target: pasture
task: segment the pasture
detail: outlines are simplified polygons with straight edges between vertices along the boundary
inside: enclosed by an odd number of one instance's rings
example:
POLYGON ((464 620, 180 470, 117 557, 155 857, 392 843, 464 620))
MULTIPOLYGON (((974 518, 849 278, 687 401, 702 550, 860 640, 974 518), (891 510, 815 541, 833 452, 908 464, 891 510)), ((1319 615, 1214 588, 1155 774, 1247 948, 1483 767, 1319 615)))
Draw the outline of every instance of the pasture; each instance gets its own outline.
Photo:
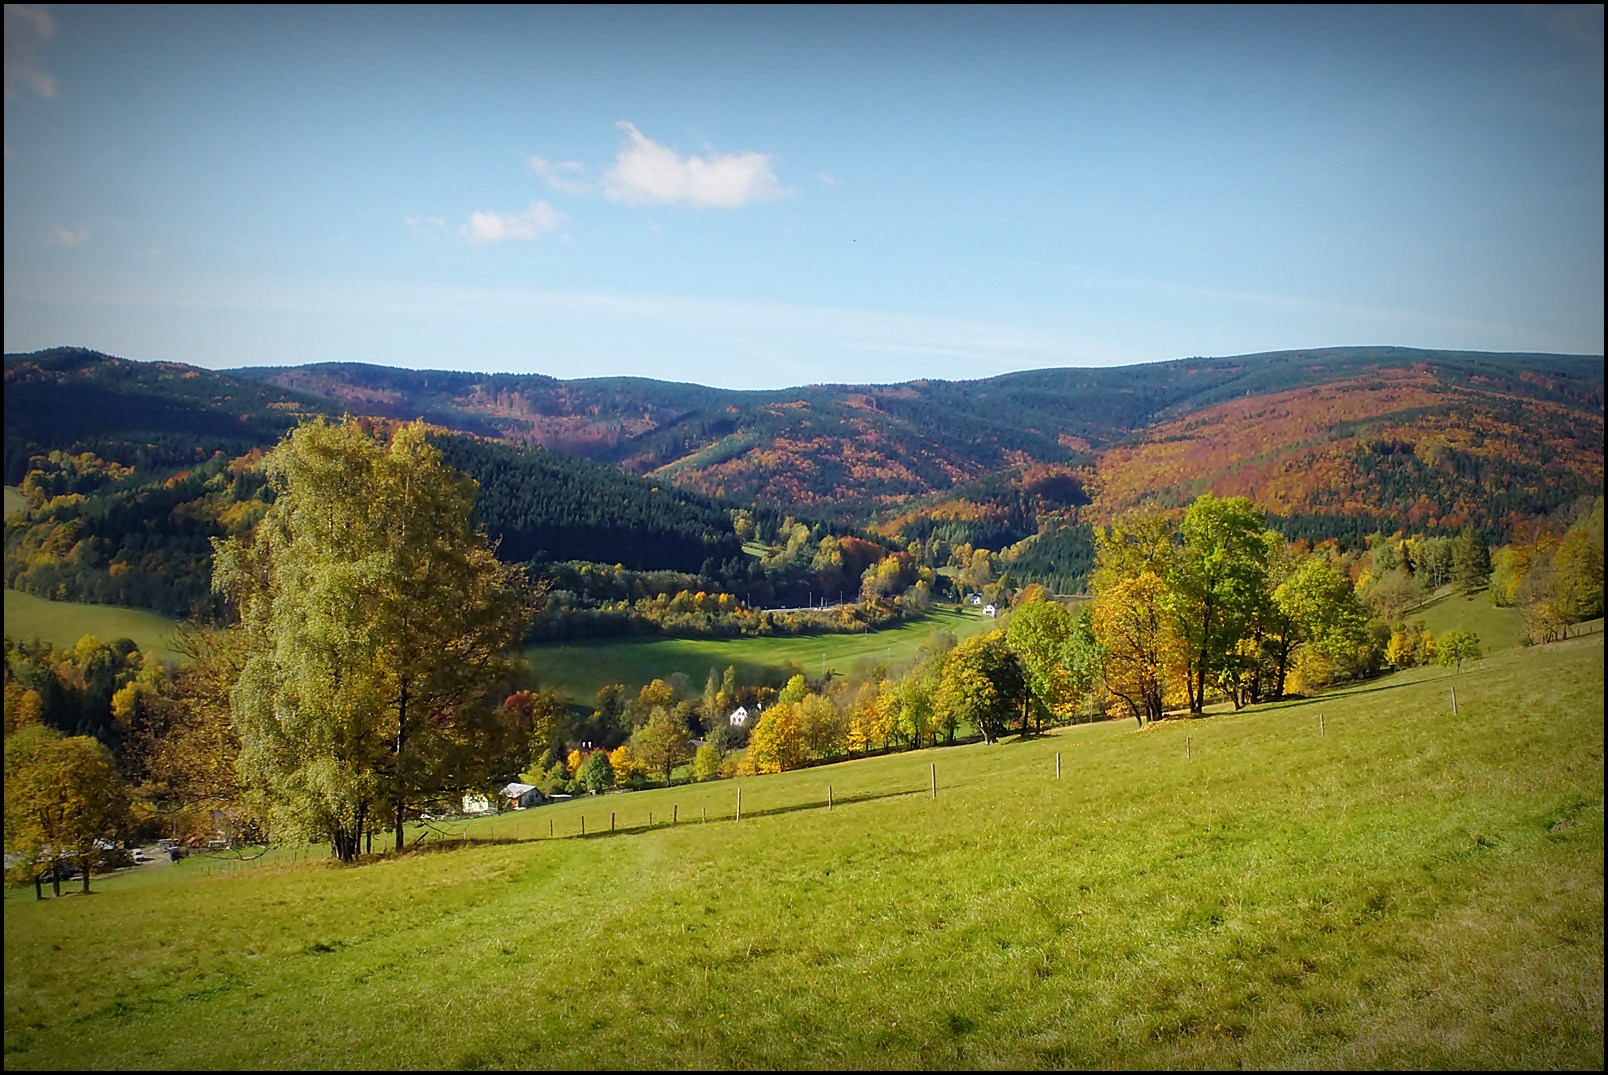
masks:
POLYGON ((143 652, 154 652, 164 660, 179 661, 185 656, 171 646, 175 622, 172 618, 147 610, 83 603, 51 601, 7 588, 4 592, 4 634, 15 640, 37 638, 59 647, 70 647, 84 634, 92 634, 105 643, 122 637, 132 639, 143 652))
MULTIPOLYGON (((776 679, 781 669, 793 665, 815 676, 829 670, 842 675, 866 658, 892 666, 909 661, 941 631, 948 630, 960 640, 999 625, 977 612, 939 606, 922 618, 879 631, 860 634, 823 634, 724 639, 632 638, 527 646, 523 652, 542 689, 551 689, 576 706, 590 707, 602 685, 622 682, 632 694, 651 679, 685 673, 695 691, 701 689, 711 667, 719 675, 728 666, 736 667, 740 683, 755 684, 776 679)), ((58 646, 70 646, 87 632, 106 642, 123 636, 168 660, 184 659, 170 644, 175 621, 156 612, 83 603, 50 601, 6 588, 4 592, 4 632, 14 639, 36 637, 58 646)))
POLYGON ((912 660, 939 631, 948 630, 959 640, 998 626, 998 622, 977 612, 939 606, 922 618, 879 631, 856 634, 820 634, 722 639, 675 638, 615 639, 573 643, 552 643, 527 647, 524 654, 543 689, 552 689, 577 704, 590 706, 600 688, 609 683, 623 683, 631 693, 654 678, 666 679, 678 672, 686 675, 695 691, 702 689, 711 668, 719 676, 727 666, 735 666, 740 683, 753 684, 775 678, 778 670, 792 665, 813 677, 829 672, 846 673, 865 658, 892 667, 912 660))
POLYGON ((1543 647, 1506 649, 1468 667, 1414 669, 1310 699, 1136 729, 1131 721, 1079 726, 1033 740, 913 752, 772 776, 589 798, 443 827, 412 852, 345 869, 289 851, 252 868, 198 859, 98 880, 95 893, 35 902, 31 888, 6 892, 4 1061, 7 1070, 102 1068, 1307 1068, 1600 1069, 1603 1063, 1603 646, 1601 633, 1543 647))

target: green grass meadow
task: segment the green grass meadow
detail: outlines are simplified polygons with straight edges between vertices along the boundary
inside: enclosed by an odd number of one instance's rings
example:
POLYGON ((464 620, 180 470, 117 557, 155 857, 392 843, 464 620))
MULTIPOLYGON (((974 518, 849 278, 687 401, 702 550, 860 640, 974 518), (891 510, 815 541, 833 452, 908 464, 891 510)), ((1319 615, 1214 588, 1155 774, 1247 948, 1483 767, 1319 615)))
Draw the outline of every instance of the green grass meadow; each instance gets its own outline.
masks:
POLYGON ((1598 1069, 1603 1066, 1603 645, 1600 633, 1547 646, 1506 649, 1462 670, 1419 668, 1318 697, 1137 729, 1130 721, 1078 726, 1035 740, 899 754, 774 776, 603 796, 442 827, 413 853, 346 868, 282 851, 254 868, 198 858, 97 880, 94 893, 35 902, 32 889, 8 890, 4 909, 6 1069, 283 1068, 1303 1068, 1598 1069))
POLYGON ((3 591, 4 609, 4 634, 16 640, 38 638, 59 647, 72 645, 85 634, 92 634, 102 641, 130 638, 145 652, 155 652, 165 660, 181 660, 184 656, 171 645, 176 621, 159 613, 138 609, 82 603, 52 601, 7 588, 3 591))
POLYGON ((6 516, 19 512, 27 510, 27 502, 19 487, 15 487, 7 485, 4 489, 3 509, 6 516))
POLYGON ((943 629, 962 639, 998 626, 998 621, 974 612, 936 605, 932 612, 918 620, 882 630, 860 634, 825 634, 723 639, 670 638, 612 639, 578 643, 553 643, 527 647, 524 652, 543 689, 551 689, 578 704, 590 705, 605 683, 624 683, 631 692, 655 678, 667 679, 679 671, 687 676, 695 691, 702 688, 711 669, 719 676, 728 665, 736 668, 740 683, 753 684, 774 677, 774 670, 793 663, 813 678, 825 672, 847 673, 863 658, 892 667, 913 659, 922 645, 943 629))
POLYGON ((1421 623, 1437 637, 1449 630, 1459 628, 1473 631, 1479 636, 1484 652, 1491 653, 1521 645, 1523 637, 1523 622, 1521 613, 1516 607, 1500 608, 1492 604, 1486 591, 1478 591, 1471 597, 1462 596, 1448 586, 1440 589, 1435 596, 1405 617, 1408 623, 1421 623))
MULTIPOLYGON (((576 705, 589 707, 604 684, 622 682, 633 693, 645 682, 683 672, 696 690, 701 688, 711 668, 719 674, 729 665, 737 668, 740 683, 754 684, 774 679, 777 669, 793 662, 813 676, 824 670, 845 673, 864 657, 893 666, 908 661, 941 630, 949 630, 960 640, 998 625, 996 621, 973 611, 940 606, 923 618, 883 630, 861 634, 829 634, 726 639, 609 639, 592 642, 530 646, 524 652, 542 688, 553 690, 576 705)), ((165 659, 178 660, 183 656, 171 646, 175 620, 150 611, 82 603, 50 601, 7 588, 4 592, 4 632, 14 639, 35 637, 59 646, 70 646, 87 632, 104 641, 130 637, 145 651, 155 651, 165 659)))

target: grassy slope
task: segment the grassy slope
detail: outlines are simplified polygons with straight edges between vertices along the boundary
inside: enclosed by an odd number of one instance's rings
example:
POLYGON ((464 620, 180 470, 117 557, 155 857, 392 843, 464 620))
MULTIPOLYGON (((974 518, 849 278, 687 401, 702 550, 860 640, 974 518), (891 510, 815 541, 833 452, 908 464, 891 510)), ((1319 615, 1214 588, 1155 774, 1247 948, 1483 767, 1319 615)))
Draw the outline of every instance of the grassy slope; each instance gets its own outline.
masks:
POLYGON ((35 637, 59 646, 70 646, 86 633, 105 641, 126 637, 136 642, 142 651, 156 651, 163 659, 180 660, 183 656, 169 645, 175 623, 173 619, 151 611, 93 604, 51 601, 9 589, 4 590, 4 633, 15 640, 35 637))
POLYGON ((1479 636, 1484 652, 1491 653, 1521 645, 1523 634, 1522 616, 1517 608, 1500 608, 1493 605, 1485 591, 1478 592, 1471 598, 1460 596, 1449 587, 1442 587, 1432 599, 1406 616, 1408 623, 1421 623, 1437 637, 1450 629, 1459 628, 1473 631, 1479 636))
POLYGON ((194 861, 98 885, 100 895, 34 903, 30 891, 9 893, 4 910, 6 1068, 961 1067, 1590 1068, 1603 1065, 1603 651, 1601 634, 1549 646, 1503 651, 1461 673, 1421 668, 1312 700, 1136 731, 1128 722, 1076 727, 1038 741, 900 755, 790 774, 577 801, 461 827, 479 837, 521 826, 524 843, 471 843, 350 870, 303 863, 208 877, 194 861), (939 796, 928 796, 928 763, 937 764, 939 796), (729 820, 740 787, 745 816, 729 820), (683 823, 663 826, 674 803, 683 823))
POLYGON ((28 503, 21 493, 20 488, 7 485, 4 489, 4 514, 8 516, 14 512, 25 511, 28 503))
MULTIPOLYGON (((738 667, 740 682, 754 683, 768 677, 768 672, 793 661, 813 675, 819 673, 824 655, 826 669, 847 672, 864 656, 894 665, 910 659, 938 630, 950 630, 960 639, 995 626, 996 622, 974 613, 941 609, 918 621, 870 634, 792 636, 760 639, 676 639, 610 640, 577 644, 546 644, 525 650, 543 688, 552 689, 578 704, 590 705, 603 684, 622 681, 632 691, 654 678, 666 678, 678 671, 685 673, 698 689, 712 667, 719 673, 730 664, 738 667)), ((182 658, 167 643, 175 621, 153 612, 108 606, 49 601, 8 589, 4 591, 4 631, 12 638, 37 637, 58 645, 70 645, 87 632, 105 641, 129 636, 144 650, 156 650, 166 659, 182 658)))
POLYGON ((753 684, 764 678, 767 670, 795 663, 813 677, 825 670, 846 673, 864 657, 892 666, 908 660, 939 630, 949 630, 960 640, 998 625, 995 621, 974 613, 941 608, 918 621, 867 634, 828 634, 736 639, 668 639, 618 640, 533 646, 524 651, 543 688, 553 690, 579 704, 590 704, 603 684, 621 682, 633 693, 641 684, 679 672, 686 674, 695 689, 701 689, 711 668, 719 674, 728 666, 736 666, 740 683, 753 684))

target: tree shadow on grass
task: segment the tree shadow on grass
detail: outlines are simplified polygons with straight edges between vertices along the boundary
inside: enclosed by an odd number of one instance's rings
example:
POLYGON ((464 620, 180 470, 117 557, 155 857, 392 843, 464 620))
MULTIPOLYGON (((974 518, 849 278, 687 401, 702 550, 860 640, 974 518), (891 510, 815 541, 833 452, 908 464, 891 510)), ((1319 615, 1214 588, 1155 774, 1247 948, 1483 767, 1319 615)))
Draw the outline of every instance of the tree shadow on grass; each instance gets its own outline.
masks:
POLYGON ((1316 705, 1333 703, 1352 697, 1420 685, 1429 681, 1421 679, 1410 682, 1388 682, 1373 686, 1352 688, 1305 698, 1282 700, 1274 703, 1276 713, 1316 705))
MULTIPOLYGON (((496 835, 492 836, 476 836, 435 828, 417 837, 406 847, 404 854, 444 853, 482 847, 523 845, 558 839, 599 839, 640 834, 651 830, 645 820, 634 824, 597 827, 589 824, 584 833, 579 830, 581 815, 577 815, 572 831, 547 835, 539 830, 531 836, 496 835)), ((800 812, 829 810, 825 797, 817 801, 780 806, 744 808, 741 817, 743 821, 800 812)), ((833 797, 831 809, 881 800, 928 794, 928 788, 913 788, 899 791, 855 793, 833 797)), ((732 813, 708 818, 692 815, 672 821, 673 813, 654 817, 652 830, 703 824, 707 821, 731 822, 738 819, 732 813)), ((360 861, 393 856, 394 852, 388 850, 383 855, 363 856, 360 861)), ((649 812, 643 810, 638 816, 645 818, 649 812)))
MULTIPOLYGON (((828 803, 824 797, 816 801, 769 807, 743 807, 741 821, 808 811, 828 811, 828 803)), ((926 788, 884 792, 870 792, 837 796, 833 796, 831 809, 868 802, 925 794, 926 788)), ((585 833, 573 832, 559 838, 578 838, 592 839, 643 833, 650 830, 646 821, 638 824, 594 831, 589 827, 585 833)), ((651 828, 656 831, 667 828, 703 824, 705 820, 702 816, 691 816, 672 823, 670 816, 656 817, 651 828)), ((711 821, 729 822, 739 820, 734 813, 707 819, 711 821)))

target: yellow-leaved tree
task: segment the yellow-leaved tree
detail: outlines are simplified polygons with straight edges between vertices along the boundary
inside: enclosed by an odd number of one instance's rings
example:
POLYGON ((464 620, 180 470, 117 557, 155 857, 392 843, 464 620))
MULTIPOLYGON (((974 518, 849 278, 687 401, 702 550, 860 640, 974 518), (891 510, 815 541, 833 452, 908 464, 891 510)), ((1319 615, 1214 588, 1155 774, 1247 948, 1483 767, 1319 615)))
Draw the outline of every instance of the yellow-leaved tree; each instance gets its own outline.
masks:
POLYGON ((328 836, 342 862, 356 858, 362 833, 393 822, 399 850, 408 809, 485 785, 499 743, 494 692, 508 682, 511 650, 520 642, 531 608, 522 570, 499 563, 485 534, 470 520, 476 483, 444 463, 421 421, 400 427, 384 442, 350 419, 335 425, 320 419, 298 427, 263 460, 274 499, 252 540, 215 542, 214 589, 226 596, 239 617, 245 658, 230 704, 240 739, 240 774, 277 834, 328 836))

